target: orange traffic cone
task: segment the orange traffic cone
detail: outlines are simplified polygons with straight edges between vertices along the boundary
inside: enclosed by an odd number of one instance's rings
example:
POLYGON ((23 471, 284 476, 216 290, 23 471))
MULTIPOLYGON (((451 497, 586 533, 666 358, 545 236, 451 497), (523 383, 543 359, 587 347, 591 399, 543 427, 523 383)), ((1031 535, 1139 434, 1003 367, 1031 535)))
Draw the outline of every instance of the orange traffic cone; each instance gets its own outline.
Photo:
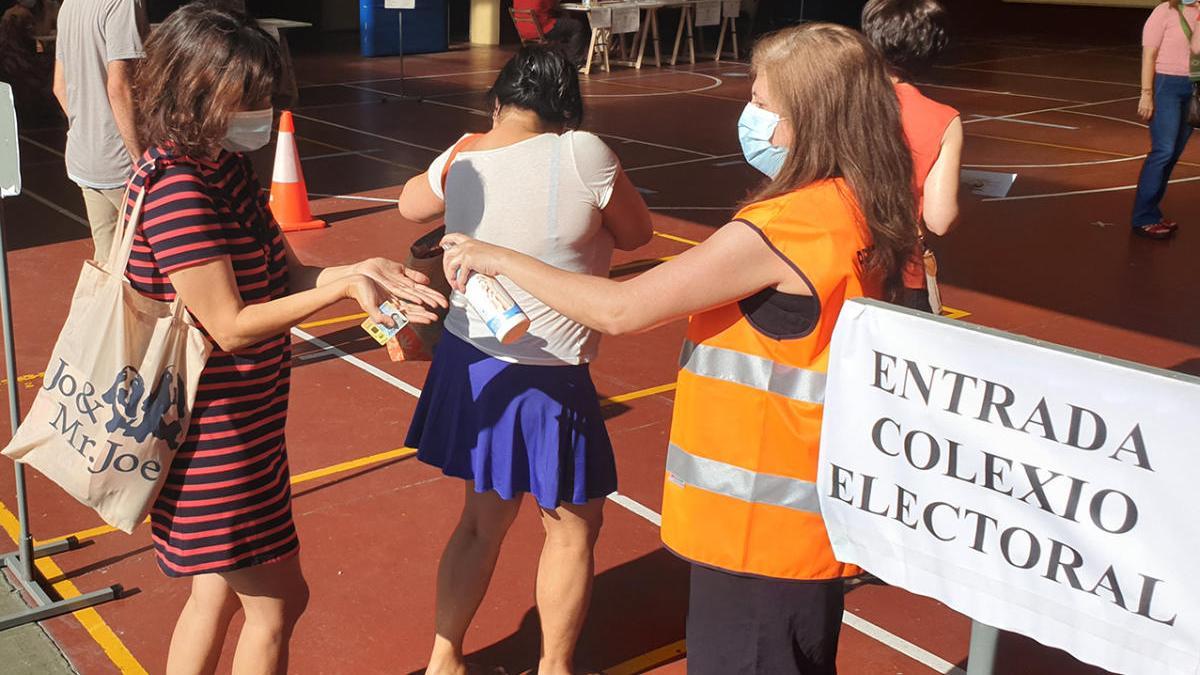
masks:
POLYGON ((302 173, 294 136, 295 131, 293 117, 291 111, 284 111, 281 116, 277 142, 277 150, 270 199, 270 208, 275 218, 284 232, 320 229, 327 226, 326 221, 314 219, 311 212, 305 183, 302 173))

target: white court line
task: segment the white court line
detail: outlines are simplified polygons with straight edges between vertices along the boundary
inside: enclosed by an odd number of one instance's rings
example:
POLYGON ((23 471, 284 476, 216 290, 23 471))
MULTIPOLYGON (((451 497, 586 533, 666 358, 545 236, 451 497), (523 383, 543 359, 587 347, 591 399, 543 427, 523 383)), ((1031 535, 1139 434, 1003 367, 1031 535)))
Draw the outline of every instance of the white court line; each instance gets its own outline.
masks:
POLYGON ((637 515, 658 527, 661 527, 661 515, 642 504, 618 492, 614 492, 608 496, 608 499, 637 515))
POLYGON ((486 111, 462 105, 450 103, 438 100, 424 99, 422 103, 439 106, 451 109, 459 110, 479 116, 490 117, 490 116, 486 111))
POLYGON ((300 157, 301 161, 315 160, 335 158, 349 156, 365 156, 371 153, 377 153, 381 150, 373 149, 368 150, 356 151, 346 151, 306 156, 300 157))
POLYGON ((1062 106, 1052 107, 1017 113, 991 117, 985 119, 975 119, 963 121, 963 124, 970 124, 982 121, 988 121, 1007 120, 1036 114, 1056 112, 1067 112, 1079 108, 1089 107, 1132 100, 1136 100, 1139 97, 1122 97, 1120 98, 1062 106))
POLYGON ((415 397, 420 397, 421 390, 378 368, 360 359, 325 341, 310 334, 299 328, 292 328, 292 334, 314 345, 322 351, 333 355, 349 364, 366 372, 399 389, 415 397))
POLYGON ((396 143, 440 154, 444 149, 436 148, 406 141, 376 133, 305 115, 294 113, 295 118, 327 125, 333 127, 355 132, 371 137, 396 143))
MULTIPOLYGON (((642 166, 633 167, 624 169, 626 173, 637 171, 671 167, 711 161, 714 159, 724 159, 734 157, 740 157, 741 153, 724 155, 713 157, 701 157, 685 160, 642 166)), ((722 166, 740 163, 741 160, 732 162, 724 162, 713 165, 715 166, 722 166)))
MULTIPOLYGON (((1136 189, 1138 186, 1135 184, 1131 185, 1094 189, 1070 191, 1044 194, 1024 195, 993 198, 988 198, 981 200, 985 202, 1008 201, 1017 201, 1049 198, 1103 193, 1123 191, 1136 189)), ((1200 181, 1200 176, 1169 180, 1168 184, 1192 182, 1200 181)))
POLYGON ((1114 121, 1142 128, 1148 128, 1148 125, 1140 122, 1108 115, 1103 115, 1095 113, 1089 113, 1076 110, 1063 111, 1063 113, 1069 114, 1085 116, 1114 121))
POLYGON ((1083 103, 1078 100, 1018 93, 1009 91, 1003 91, 964 87, 938 84, 928 83, 915 83, 919 87, 926 87, 968 92, 1036 99, 1061 102, 1066 103, 1083 103))
POLYGON ((322 193, 308 192, 309 197, 349 200, 356 201, 361 201, 394 205, 398 204, 398 199, 392 199, 366 196, 348 195, 339 195, 322 193))
POLYGON ((1146 154, 1102 160, 1096 160, 1051 164, 961 164, 962 168, 984 169, 1005 168, 1020 169, 1063 168, 1099 165, 1112 164, 1145 159, 1146 154))
POLYGON ((1013 118, 990 116, 976 114, 972 114, 970 122, 992 121, 1019 124, 1068 130, 1078 130, 1078 127, 1048 123, 1013 118))
POLYGON ((62 207, 48 199, 28 189, 22 189, 22 195, 27 196, 34 200, 76 222, 86 227, 90 227, 89 221, 62 207))
POLYGON ((64 157, 63 153, 52 147, 34 140, 25 135, 20 135, 19 138, 29 144, 40 149, 60 157, 64 157))
POLYGON ((1004 71, 989 69, 965 67, 949 66, 935 66, 935 68, 946 70, 959 70, 994 74, 1009 75, 1064 81, 1132 87, 1135 88, 1140 87, 1140 84, 1102 80, 1098 80, 1039 74, 1034 73, 1010 71, 1004 71))
POLYGON ((965 675, 964 671, 955 665, 922 648, 899 637, 855 614, 845 611, 842 618, 844 624, 910 658, 944 675, 965 675))
MULTIPOLYGON (((964 67, 1018 60, 1036 58, 1054 57, 1084 53, 1101 51, 1109 48, 1107 47, 1091 47, 1074 50, 1062 51, 1049 54, 1029 54, 1017 56, 1002 57, 971 62, 951 64, 960 68, 964 67)), ((1019 46, 1013 46, 1016 48, 1023 48, 1019 46)))
POLYGON ((371 79, 345 82, 315 83, 300 85, 300 89, 310 88, 327 87, 354 84, 366 84, 397 81, 432 79, 483 74, 499 73, 499 69, 484 70, 453 73, 398 77, 371 79))
MULTIPOLYGON (((706 86, 688 90, 649 92, 626 94, 581 94, 585 98, 636 98, 696 94, 718 88, 725 83, 720 78, 703 73, 689 73, 690 74, 710 79, 712 83, 706 86)), ((607 80, 603 81, 597 80, 596 83, 603 84, 612 80, 607 80)), ((681 74, 688 71, 680 71, 681 74)))

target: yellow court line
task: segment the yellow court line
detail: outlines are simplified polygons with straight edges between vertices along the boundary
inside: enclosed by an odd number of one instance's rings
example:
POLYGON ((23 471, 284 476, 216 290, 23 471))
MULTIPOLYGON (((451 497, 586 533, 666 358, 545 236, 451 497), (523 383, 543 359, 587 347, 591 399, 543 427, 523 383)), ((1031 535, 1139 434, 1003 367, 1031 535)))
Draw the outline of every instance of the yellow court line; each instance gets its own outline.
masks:
POLYGON ((966 317, 971 316, 971 312, 964 310, 952 308, 944 305, 942 307, 942 316, 946 318, 958 320, 966 317))
POLYGON ((620 276, 637 271, 643 270, 643 268, 652 268, 677 256, 666 256, 658 258, 639 260, 612 267, 610 270, 610 276, 620 276))
MULTIPOLYGON (((394 459, 406 458, 415 455, 417 450, 409 448, 401 448, 344 462, 293 476, 290 481, 290 485, 297 485, 324 477, 366 466, 394 459)), ((117 531, 113 526, 103 525, 74 533, 37 542, 39 544, 51 543, 73 537, 81 541, 94 538, 117 531)), ((148 517, 144 522, 150 522, 148 517)))
POLYGON ((686 656, 686 645, 684 639, 660 648, 607 669, 603 672, 607 675, 636 675, 686 656))
MULTIPOLYGON (((39 372, 41 373, 30 374, 19 376, 16 381, 19 383, 25 384, 26 388, 32 388, 32 382, 45 376, 45 372, 39 372)), ((9 379, 5 378, 0 380, 0 385, 7 385, 9 379)))
POLYGON ((330 325, 355 321, 361 321, 369 316, 365 313, 356 313, 358 314, 347 315, 323 320, 319 320, 301 324, 298 327, 303 330, 330 325))
POLYGON ((413 448, 400 448, 394 450, 337 464, 296 475, 291 479, 291 484, 295 485, 324 477, 391 460, 410 457, 418 452, 413 448))
POLYGON ((692 246, 699 245, 701 242, 662 232, 656 231, 652 232, 656 236, 681 243, 692 245, 692 246))
POLYGON ((647 397, 675 390, 677 385, 676 383, 672 383, 663 385, 603 399, 600 402, 601 407, 622 403, 647 397))
MULTIPOLYGON (((147 671, 133 655, 117 635, 94 608, 90 607, 72 613, 85 630, 100 647, 121 673, 130 674, 146 675, 147 671)), ((62 569, 49 557, 35 559, 35 564, 42 575, 48 579, 59 579, 52 587, 62 599, 69 599, 81 595, 80 591, 65 575, 62 569)), ((0 524, 14 543, 19 541, 19 520, 0 502, 0 524)))

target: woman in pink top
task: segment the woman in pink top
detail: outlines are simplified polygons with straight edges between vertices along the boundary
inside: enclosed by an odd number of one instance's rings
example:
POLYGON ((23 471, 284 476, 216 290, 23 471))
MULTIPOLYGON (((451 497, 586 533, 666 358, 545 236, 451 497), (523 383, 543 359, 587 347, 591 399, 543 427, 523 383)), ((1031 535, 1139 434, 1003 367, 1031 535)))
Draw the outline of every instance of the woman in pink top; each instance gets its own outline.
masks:
POLYGON ((1153 10, 1144 27, 1141 90, 1138 112, 1142 120, 1149 121, 1151 148, 1141 170, 1132 213, 1133 234, 1153 239, 1168 239, 1176 232, 1176 224, 1164 216, 1160 206, 1172 171, 1187 144, 1193 128, 1187 123, 1187 113, 1192 90, 1189 69, 1191 55, 1195 48, 1189 49, 1190 36, 1199 33, 1200 9, 1196 0, 1171 0, 1162 3, 1153 10))

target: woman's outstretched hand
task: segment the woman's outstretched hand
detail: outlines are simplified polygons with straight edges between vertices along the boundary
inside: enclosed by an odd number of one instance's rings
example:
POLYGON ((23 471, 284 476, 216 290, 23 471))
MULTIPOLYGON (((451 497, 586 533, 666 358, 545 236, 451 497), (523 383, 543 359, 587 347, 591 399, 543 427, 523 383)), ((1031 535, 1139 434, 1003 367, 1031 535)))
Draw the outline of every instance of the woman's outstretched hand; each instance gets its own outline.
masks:
POLYGON ((467 279, 472 272, 493 276, 501 273, 505 255, 511 252, 507 249, 482 242, 462 234, 449 234, 442 239, 441 245, 445 251, 443 262, 446 277, 452 287, 460 292, 464 292, 467 279))
POLYGON ((448 308, 447 299, 439 292, 428 287, 430 279, 419 272, 409 269, 403 264, 384 258, 371 258, 357 263, 353 269, 353 273, 369 278, 392 295, 402 302, 415 304, 420 307, 437 308, 448 308))
POLYGON ((346 297, 354 299, 375 323, 389 327, 394 327, 395 323, 392 318, 380 312, 379 306, 386 301, 393 301, 410 322, 417 324, 432 324, 440 318, 432 311, 422 304, 405 300, 397 297, 386 288, 375 280, 362 274, 352 274, 344 279, 346 297))

